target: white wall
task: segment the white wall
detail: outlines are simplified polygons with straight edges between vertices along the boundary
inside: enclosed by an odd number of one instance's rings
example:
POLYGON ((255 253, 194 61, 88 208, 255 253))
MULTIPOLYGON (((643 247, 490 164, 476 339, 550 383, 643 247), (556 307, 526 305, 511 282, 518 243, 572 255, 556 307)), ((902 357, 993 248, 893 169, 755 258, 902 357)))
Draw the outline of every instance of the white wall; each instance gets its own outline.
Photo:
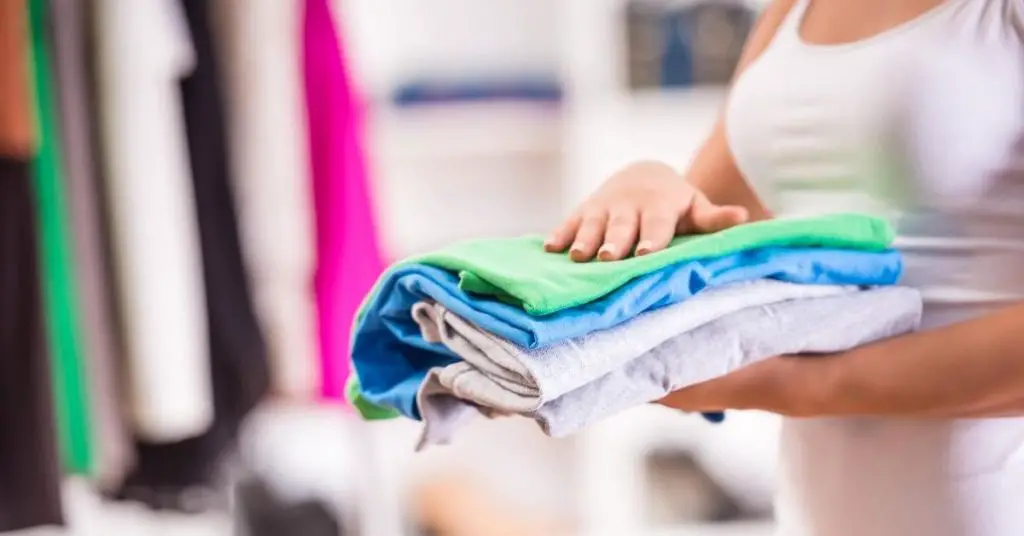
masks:
POLYGON ((462 239, 486 236, 504 236, 543 232, 556 223, 561 211, 561 117, 558 111, 532 105, 448 105, 417 109, 397 109, 387 105, 386 96, 400 82, 421 76, 500 76, 507 74, 555 75, 560 63, 555 3, 545 0, 344 0, 339 3, 348 35, 349 50, 364 92, 376 97, 377 105, 371 109, 369 129, 379 215, 386 246, 393 257, 401 257, 462 239))

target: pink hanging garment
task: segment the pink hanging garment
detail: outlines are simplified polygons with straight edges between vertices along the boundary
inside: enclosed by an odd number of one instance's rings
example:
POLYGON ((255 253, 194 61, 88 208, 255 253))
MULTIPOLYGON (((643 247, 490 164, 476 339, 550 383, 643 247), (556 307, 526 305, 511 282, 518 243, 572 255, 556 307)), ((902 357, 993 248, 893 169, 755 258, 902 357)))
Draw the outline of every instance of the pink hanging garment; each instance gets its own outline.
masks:
POLYGON ((349 337, 352 319, 362 300, 385 267, 377 240, 362 141, 361 104, 350 82, 340 39, 336 30, 328 0, 306 0, 303 33, 303 57, 316 227, 317 261, 315 287, 318 314, 323 397, 342 400, 349 369, 349 337))

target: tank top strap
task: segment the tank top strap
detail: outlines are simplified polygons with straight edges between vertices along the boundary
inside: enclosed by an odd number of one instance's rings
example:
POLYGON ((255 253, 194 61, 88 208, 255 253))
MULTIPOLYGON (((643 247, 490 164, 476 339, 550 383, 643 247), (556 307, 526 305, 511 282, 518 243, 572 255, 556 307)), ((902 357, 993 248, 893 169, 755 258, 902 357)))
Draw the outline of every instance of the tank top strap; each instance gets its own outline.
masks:
POLYGON ((782 42, 799 43, 800 39, 799 37, 800 27, 811 0, 797 0, 793 5, 776 32, 775 41, 782 42))

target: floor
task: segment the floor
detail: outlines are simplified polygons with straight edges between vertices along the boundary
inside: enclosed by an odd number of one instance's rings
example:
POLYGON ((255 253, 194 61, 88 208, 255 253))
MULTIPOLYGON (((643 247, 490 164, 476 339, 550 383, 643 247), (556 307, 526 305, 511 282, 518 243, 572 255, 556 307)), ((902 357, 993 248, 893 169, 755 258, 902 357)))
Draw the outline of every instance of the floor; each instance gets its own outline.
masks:
MULTIPOLYGON (((446 467, 462 467, 473 471, 485 481, 500 483, 506 495, 521 499, 533 495, 536 501, 520 501, 525 508, 537 513, 539 503, 557 505, 559 494, 554 489, 571 489, 571 474, 564 470, 578 454, 570 442, 558 443, 537 433, 514 426, 483 422, 462 446, 415 455, 408 449, 414 426, 401 426, 401 422, 368 431, 361 427, 352 427, 354 421, 336 410, 279 407, 262 413, 250 423, 242 450, 258 472, 275 480, 280 492, 294 500, 306 495, 334 497, 350 504, 357 501, 378 518, 388 517, 394 506, 368 504, 358 498, 364 493, 364 482, 354 477, 365 455, 351 441, 354 436, 379 435, 387 440, 373 442, 373 449, 388 458, 397 471, 405 466, 404 484, 415 475, 446 467), (502 465, 519 468, 512 473, 494 468, 502 465), (544 490, 548 493, 524 493, 524 490, 544 490), (495 456, 509 463, 494 464, 495 456)), ((97 536, 142 534, 157 536, 232 536, 232 523, 228 514, 190 516, 153 512, 135 505, 104 503, 82 480, 69 480, 65 489, 70 530, 46 529, 13 533, 24 536, 97 536)), ((767 536, 771 534, 771 524, 742 523, 730 525, 700 526, 650 531, 649 536, 767 536)), ((384 520, 365 526, 376 536, 398 536, 398 530, 384 520)), ((720 441, 706 446, 717 452, 727 451, 730 444, 743 441, 720 441)), ((732 466, 742 465, 740 457, 728 456, 732 466)), ((744 480, 749 487, 753 472, 746 471, 744 480)), ((738 429, 749 429, 752 424, 736 422, 738 429)), ((563 510, 569 507, 567 503, 555 508, 563 510)))
MULTIPOLYGON (((67 531, 55 529, 38 529, 7 534, 14 536, 102 536, 117 535, 132 536, 136 535, 157 536, 232 536, 231 520, 228 516, 215 514, 195 516, 155 513, 130 505, 115 505, 100 502, 96 496, 90 492, 83 482, 73 481, 68 483, 66 494, 72 528, 67 531)), ((721 525, 655 530, 639 536, 772 536, 772 525, 763 523, 738 523, 721 525)))

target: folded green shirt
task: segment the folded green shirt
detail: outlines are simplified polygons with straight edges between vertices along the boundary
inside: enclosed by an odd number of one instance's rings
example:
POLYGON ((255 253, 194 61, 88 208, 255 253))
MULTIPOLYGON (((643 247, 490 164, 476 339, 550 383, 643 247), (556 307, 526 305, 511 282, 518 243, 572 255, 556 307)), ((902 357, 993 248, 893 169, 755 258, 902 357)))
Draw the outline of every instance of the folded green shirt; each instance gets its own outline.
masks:
MULTIPOLYGON (((520 307, 530 315, 546 315, 594 301, 614 291, 634 279, 672 265, 698 259, 718 257, 743 251, 767 247, 819 247, 876 251, 887 250, 895 235, 892 227, 886 220, 858 214, 837 214, 818 217, 770 220, 737 226, 717 233, 678 237, 663 251, 614 262, 575 263, 567 255, 546 253, 540 237, 529 237, 467 241, 403 261, 394 268, 414 264, 425 264, 459 274, 459 289, 471 294, 486 296, 520 307)), ((349 399, 367 419, 393 417, 391 410, 371 405, 359 396, 358 380, 353 375, 348 390, 349 399)), ((378 283, 357 316, 353 330, 357 332, 368 303, 374 299, 378 283)), ((386 280, 390 274, 385 274, 380 281, 386 280)))
POLYGON ((518 305, 532 315, 545 315, 595 300, 613 291, 633 279, 673 264, 701 258, 717 257, 746 250, 771 246, 790 247, 820 247, 880 251, 887 248, 895 236, 892 228, 885 220, 858 214, 838 214, 811 218, 768 220, 735 227, 717 233, 678 237, 665 250, 639 257, 632 257, 621 261, 579 263, 571 261, 567 255, 546 253, 540 237, 477 240, 460 243, 402 262, 427 264, 458 273, 460 278, 460 288, 469 293, 493 296, 503 301, 518 305))

